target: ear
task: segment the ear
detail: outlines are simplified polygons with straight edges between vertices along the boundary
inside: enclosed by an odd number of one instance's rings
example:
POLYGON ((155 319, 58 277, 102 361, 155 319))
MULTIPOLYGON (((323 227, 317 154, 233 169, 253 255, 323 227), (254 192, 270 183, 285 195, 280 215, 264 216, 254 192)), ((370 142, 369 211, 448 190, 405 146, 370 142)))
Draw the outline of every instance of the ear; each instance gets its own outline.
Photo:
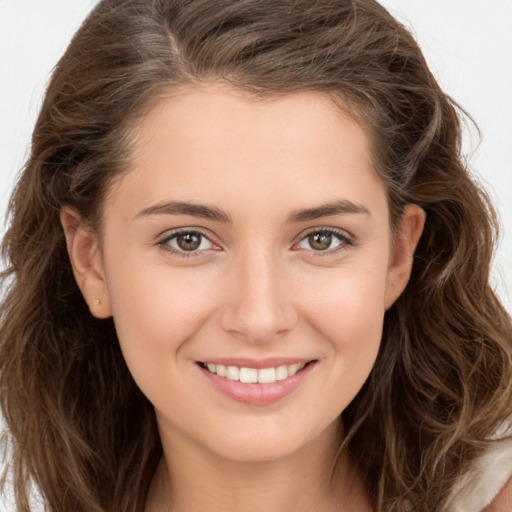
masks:
POLYGON ((410 278, 413 262, 415 249, 422 234, 426 218, 426 215, 423 209, 417 205, 410 204, 405 207, 404 212, 396 229, 390 256, 390 260, 387 273, 387 277, 385 299, 385 309, 389 309, 405 289, 410 278))
POLYGON ((75 210, 66 206, 60 211, 60 218, 67 244, 67 248, 75 279, 90 310, 92 315, 98 318, 109 318, 112 314, 99 243, 99 237, 87 228, 81 216, 75 210))

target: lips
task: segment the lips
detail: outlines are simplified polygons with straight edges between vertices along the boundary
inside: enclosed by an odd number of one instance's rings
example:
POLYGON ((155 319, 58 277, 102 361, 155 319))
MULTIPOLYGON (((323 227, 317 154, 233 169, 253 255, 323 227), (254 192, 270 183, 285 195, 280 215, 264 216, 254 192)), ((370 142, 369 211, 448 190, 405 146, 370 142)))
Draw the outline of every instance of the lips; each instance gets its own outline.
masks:
POLYGON ((276 359, 263 361, 231 360, 210 360, 202 362, 198 362, 198 366, 211 385, 218 391, 234 400, 253 405, 265 405, 278 401, 295 391, 305 380, 310 372, 317 362, 316 360, 276 359))

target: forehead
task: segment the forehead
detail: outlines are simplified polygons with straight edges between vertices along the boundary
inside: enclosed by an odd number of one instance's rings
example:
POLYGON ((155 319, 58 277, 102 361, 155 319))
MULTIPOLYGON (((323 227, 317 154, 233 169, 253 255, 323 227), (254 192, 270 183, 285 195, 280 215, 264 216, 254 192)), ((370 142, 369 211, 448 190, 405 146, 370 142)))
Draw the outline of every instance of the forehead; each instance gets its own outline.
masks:
MULTIPOLYGON (((307 198, 312 203, 338 198, 345 195, 363 196, 362 183, 376 187, 382 196, 382 184, 374 168, 370 139, 364 126, 326 94, 315 92, 304 92, 282 95, 262 100, 227 86, 211 85, 198 88, 183 88, 158 101, 138 120, 131 169, 120 181, 126 185, 132 183, 139 203, 154 203, 167 194, 178 200, 190 200, 192 195, 204 202, 215 201, 225 202, 235 196, 245 196, 249 205, 253 201, 271 204, 276 200, 276 192, 286 193, 292 210, 294 197, 299 202, 307 198)), ((282 196, 278 202, 287 203, 282 196)))
POLYGON ((322 138, 339 136, 338 129, 341 124, 354 127, 354 131, 363 132, 367 138, 366 142, 371 146, 372 130, 363 119, 362 113, 353 101, 341 97, 337 94, 317 91, 303 91, 270 95, 257 95, 223 83, 212 82, 174 88, 155 95, 146 105, 141 116, 135 121, 136 146, 140 147, 151 137, 164 126, 169 130, 172 123, 177 137, 186 137, 193 132, 196 137, 202 137, 205 141, 217 132, 220 137, 230 132, 236 131, 249 137, 257 137, 259 128, 277 141, 285 141, 287 136, 296 137, 302 135, 304 139, 314 139, 314 129, 320 127, 322 138))

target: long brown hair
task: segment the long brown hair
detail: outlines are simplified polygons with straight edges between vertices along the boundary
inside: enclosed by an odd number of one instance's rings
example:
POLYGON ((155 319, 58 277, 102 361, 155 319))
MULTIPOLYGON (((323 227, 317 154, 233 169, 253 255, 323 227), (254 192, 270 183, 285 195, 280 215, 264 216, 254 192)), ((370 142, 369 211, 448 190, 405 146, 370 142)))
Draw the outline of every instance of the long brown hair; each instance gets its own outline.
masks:
POLYGON ((386 315, 381 350, 369 379, 343 415, 347 434, 345 445, 361 468, 376 511, 441 511, 455 482, 489 443, 498 426, 512 415, 512 323, 487 282, 497 226, 493 210, 485 194, 474 184, 460 154, 460 109, 439 88, 412 36, 375 0, 102 0, 86 20, 55 69, 33 135, 31 153, 9 204, 9 228, 2 246, 7 265, 0 331, 0 401, 8 428, 12 474, 18 511, 29 512, 29 483, 35 481, 50 512, 141 512, 161 451, 153 409, 132 380, 119 348, 112 320, 93 319, 74 280, 59 219, 62 205, 71 205, 97 231, 101 226, 102 201, 112 180, 126 169, 130 156, 130 130, 138 116, 167 89, 203 81, 223 81, 261 98, 304 90, 325 92, 345 106, 373 133, 376 162, 388 192, 392 225, 408 203, 417 203, 427 212, 427 220, 407 289, 386 315))

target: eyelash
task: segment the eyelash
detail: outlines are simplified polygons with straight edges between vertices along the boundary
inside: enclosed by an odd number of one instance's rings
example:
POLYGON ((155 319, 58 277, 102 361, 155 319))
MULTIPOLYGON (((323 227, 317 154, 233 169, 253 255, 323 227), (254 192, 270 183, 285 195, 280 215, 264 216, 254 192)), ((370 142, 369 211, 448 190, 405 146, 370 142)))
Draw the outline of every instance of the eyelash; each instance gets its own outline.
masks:
POLYGON ((186 234, 195 235, 204 238, 214 245, 214 243, 206 233, 196 228, 183 228, 166 234, 157 241, 156 245, 160 246, 161 249, 172 254, 173 255, 184 258, 197 257, 202 255, 205 250, 200 251, 196 250, 192 251, 178 250, 170 246, 169 242, 181 235, 186 234))
MULTIPOLYGON (((319 250, 309 249, 312 257, 323 257, 335 254, 342 250, 355 246, 355 240, 344 231, 333 228, 314 228, 302 234, 300 240, 294 244, 294 248, 312 234, 324 234, 336 237, 340 242, 334 249, 319 250)), ((170 246, 169 242, 174 239, 183 234, 195 235, 204 238, 214 245, 216 245, 206 233, 196 228, 186 228, 167 233, 155 243, 162 248, 161 249, 174 255, 182 258, 199 257, 207 250, 213 249, 194 250, 192 251, 178 250, 170 246)))
POLYGON ((334 255, 343 250, 345 250, 355 246, 355 239, 343 230, 329 227, 330 228, 325 227, 323 228, 314 228, 301 235, 300 241, 296 243, 295 246, 314 234, 323 234, 332 236, 338 239, 340 243, 335 247, 331 249, 319 250, 310 249, 311 254, 310 257, 326 257, 334 255))

